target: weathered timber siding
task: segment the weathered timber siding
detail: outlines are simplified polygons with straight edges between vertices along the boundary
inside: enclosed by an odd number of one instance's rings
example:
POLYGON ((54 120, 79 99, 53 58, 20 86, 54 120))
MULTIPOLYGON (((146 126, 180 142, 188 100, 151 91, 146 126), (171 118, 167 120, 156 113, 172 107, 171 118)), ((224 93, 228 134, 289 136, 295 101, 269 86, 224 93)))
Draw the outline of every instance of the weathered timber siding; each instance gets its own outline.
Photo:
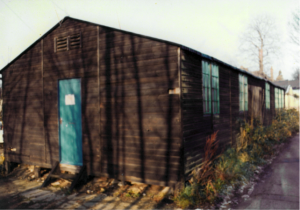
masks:
POLYGON ((81 78, 82 116, 82 136, 83 164, 87 166, 88 174, 113 177, 128 180, 160 185, 172 185, 182 180, 182 174, 187 180, 191 171, 202 162, 206 140, 213 132, 218 132, 219 152, 225 150, 230 144, 234 145, 240 129, 239 120, 260 119, 264 125, 269 125, 276 113, 275 106, 274 85, 270 84, 270 97, 271 107, 268 111, 265 107, 265 82, 215 59, 177 44, 138 35, 70 18, 66 18, 20 55, 2 71, 3 78, 5 158, 9 161, 51 167, 55 161, 60 161, 59 152, 58 80, 76 78, 81 78), (202 79, 202 59, 219 66, 219 82, 220 114, 203 114, 202 79), (81 33, 81 48, 58 52, 54 52, 54 38, 81 33), (248 111, 239 111, 239 74, 245 74, 248 79, 248 111), (180 94, 176 89, 180 87, 180 94))
POLYGON ((100 27, 99 33, 100 85, 100 119, 101 147, 98 148, 102 155, 94 159, 93 170, 96 174, 100 172, 113 177, 128 177, 132 180, 161 185, 169 185, 178 181, 180 165, 180 132, 179 111, 180 103, 178 95, 169 95, 169 89, 179 88, 177 60, 177 47, 164 43, 122 32, 100 27))
POLYGON ((45 129, 46 157, 47 163, 52 164, 56 161, 59 161, 59 132, 58 117, 58 80, 62 79, 81 78, 82 115, 82 140, 84 164, 88 164, 86 156, 93 161, 96 156, 100 154, 99 148, 100 142, 99 124, 98 99, 97 62, 97 27, 93 25, 68 19, 62 23, 62 25, 47 35, 43 41, 44 45, 43 60, 44 73, 43 76, 44 89, 45 129), (73 49, 68 51, 54 52, 54 39, 57 37, 72 35, 77 33, 81 33, 81 39, 82 47, 79 49, 73 49))
POLYGON ((232 144, 235 145, 238 134, 240 132, 238 120, 240 119, 244 119, 245 117, 245 113, 239 111, 239 72, 230 70, 232 71, 230 72, 231 84, 231 90, 230 88, 231 96, 231 126, 232 134, 231 132, 232 140, 232 144))
POLYGON ((23 163, 31 163, 40 162, 44 155, 45 150, 43 136, 43 111, 42 90, 41 55, 41 45, 39 42, 30 49, 11 65, 3 73, 3 92, 4 106, 3 118, 5 129, 4 135, 5 143, 5 156, 8 161, 23 163), (11 151, 12 149, 16 151, 11 151))
POLYGON ((200 159, 204 157, 204 149, 207 138, 214 132, 218 132, 217 138, 219 142, 219 149, 220 151, 227 147, 227 145, 232 143, 232 138, 231 108, 232 104, 236 104, 235 102, 231 102, 231 88, 236 84, 231 82, 232 72, 223 65, 219 65, 220 103, 220 114, 210 115, 212 114, 204 114, 203 111, 202 84, 202 57, 182 49, 181 54, 181 64, 182 92, 182 116, 184 147, 185 169, 185 174, 187 175, 203 161, 200 159))
POLYGON ((211 116, 203 116, 202 84, 202 80, 201 61, 200 56, 194 54, 185 50, 181 50, 180 54, 181 56, 181 83, 182 117, 182 121, 184 149, 185 173, 186 175, 190 173, 193 168, 201 163, 201 159, 203 155, 206 137, 212 132, 211 116))
POLYGON ((246 120, 251 123, 251 120, 258 120, 263 123, 265 118, 265 81, 254 79, 256 78, 250 77, 248 75, 248 115, 246 120))
POLYGON ((265 100, 265 81, 235 70, 219 61, 209 60, 204 56, 185 50, 181 50, 181 55, 182 103, 182 121, 183 129, 185 177, 188 178, 191 171, 197 167, 201 163, 204 156, 204 149, 207 138, 214 132, 218 132, 217 136, 217 140, 219 144, 219 152, 223 151, 230 145, 235 145, 240 129, 240 120, 245 120, 249 123, 256 119, 265 125, 270 125, 275 114, 275 109, 274 86, 270 83, 270 100, 271 106, 269 110, 266 109, 265 100), (207 60, 208 62, 219 66, 219 82, 220 114, 204 114, 203 110, 202 89, 202 60, 207 60), (239 106, 239 74, 245 75, 248 79, 248 111, 240 111, 239 106))
POLYGON ((228 147, 228 145, 232 143, 232 138, 231 134, 232 126, 231 121, 232 113, 233 109, 231 109, 231 103, 233 103, 234 105, 236 99, 231 97, 231 92, 234 90, 232 90, 235 86, 235 82, 232 82, 232 78, 234 78, 234 73, 227 67, 221 64, 216 63, 219 67, 219 87, 220 109, 220 113, 218 114, 213 115, 213 124, 214 128, 213 130, 214 132, 218 132, 217 137, 217 139, 219 143, 219 152, 221 152, 228 147))
POLYGON ((16 148, 17 152, 9 152, 8 160, 15 162, 25 162, 49 167, 60 160, 59 151, 58 80, 76 78, 81 78, 82 114, 82 130, 83 160, 88 169, 88 173, 92 175, 103 175, 154 184, 165 185, 172 185, 179 180, 181 149, 180 99, 178 94, 169 94, 169 91, 179 87, 178 66, 178 46, 172 45, 168 43, 88 23, 67 18, 60 25, 49 32, 38 42, 7 68, 3 74, 4 98, 6 110, 4 118, 6 145, 7 149, 16 148), (58 52, 54 52, 55 46, 54 41, 56 37, 68 36, 81 33, 81 48, 58 52))

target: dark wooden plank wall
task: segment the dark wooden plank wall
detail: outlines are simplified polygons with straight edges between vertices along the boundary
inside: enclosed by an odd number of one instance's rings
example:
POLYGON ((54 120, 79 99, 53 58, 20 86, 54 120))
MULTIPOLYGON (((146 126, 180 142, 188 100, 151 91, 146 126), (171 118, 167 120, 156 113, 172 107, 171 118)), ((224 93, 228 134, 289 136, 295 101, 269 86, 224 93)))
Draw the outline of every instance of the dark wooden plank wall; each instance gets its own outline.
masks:
POLYGON ((246 76, 248 77, 248 110, 246 119, 249 123, 252 120, 258 120, 262 123, 264 122, 265 116, 265 89, 265 81, 256 79, 256 78, 250 76, 246 76))
POLYGON ((213 115, 214 132, 218 131, 217 138, 219 145, 219 152, 223 152, 227 148, 229 144, 232 144, 232 111, 234 110, 234 106, 232 109, 232 104, 236 104, 236 95, 231 96, 234 88, 235 90, 237 85, 234 81, 237 75, 227 67, 221 64, 214 63, 219 66, 219 88, 220 110, 220 114, 213 115))
POLYGON ((242 112, 239 111, 239 72, 235 71, 232 71, 230 68, 226 67, 230 70, 231 84, 231 91, 230 89, 231 95, 231 131, 232 145, 235 145, 237 136, 239 134, 240 130, 239 125, 239 121, 240 119, 244 119, 246 115, 246 113, 242 112))
POLYGON ((275 115, 274 109, 275 109, 274 92, 274 87, 273 85, 269 83, 270 87, 270 109, 268 109, 266 108, 264 121, 264 125, 271 125, 272 123, 273 118, 275 115))
POLYGON ((169 89, 179 88, 178 76, 177 55, 177 47, 161 42, 106 28, 100 26, 99 33, 100 47, 99 51, 100 67, 100 85, 101 147, 98 148, 102 155, 96 158, 90 168, 95 174, 102 173, 110 176, 128 179, 152 184, 167 185, 172 185, 179 179, 181 138, 180 134, 179 95, 169 95, 169 89))
POLYGON ((52 31, 6 70, 3 74, 4 82, 4 93, 6 110, 4 124, 6 124, 5 139, 8 139, 7 147, 17 148, 16 154, 22 155, 22 159, 7 159, 12 161, 33 163, 34 157, 37 165, 50 166, 59 160, 58 117, 58 79, 81 78, 82 87, 83 158, 90 175, 104 175, 153 184, 166 185, 173 185, 179 180, 181 146, 180 102, 178 94, 169 94, 169 91, 179 87, 178 64, 178 47, 162 42, 74 20, 68 18, 57 28, 52 31), (71 35, 81 33, 82 45, 80 49, 58 52, 54 52, 54 38, 71 35))
POLYGON ((55 161, 59 161, 59 136, 58 132, 59 128, 58 121, 58 80, 62 79, 81 78, 82 118, 82 136, 83 156, 84 164, 94 160, 94 158, 100 155, 99 147, 100 143, 99 120, 99 96, 98 80, 97 49, 97 26, 82 22, 67 19, 62 25, 51 32, 44 39, 44 50, 43 54, 44 74, 43 78, 44 88, 45 126, 46 162, 52 165, 55 161), (68 51, 54 52, 54 39, 57 37, 73 35, 74 34, 81 33, 81 41, 82 47, 78 49, 73 49, 68 51))
POLYGON ((203 116, 202 84, 202 80, 201 61, 200 56, 195 55, 192 53, 185 50, 181 50, 180 54, 181 62, 181 83, 182 117, 182 121, 184 149, 184 160, 185 174, 190 173, 193 168, 201 163, 201 159, 203 155, 206 137, 212 132, 211 116, 203 116))
POLYGON ((270 85, 270 111, 269 124, 271 124, 273 119, 276 115, 275 102, 275 86, 271 84, 270 85))
POLYGON ((257 119, 265 126, 271 125, 272 121, 276 114, 275 105, 274 85, 270 84, 270 109, 266 109, 266 102, 265 87, 266 81, 257 79, 253 77, 249 76, 248 77, 248 102, 249 110, 247 114, 247 120, 250 124, 252 119, 257 119))
POLYGON ((181 87, 181 102, 178 94, 169 94, 169 90, 179 89, 178 62, 178 47, 167 43, 67 18, 60 26, 51 32, 12 64, 3 73, 3 90, 4 104, 5 152, 8 161, 28 163, 45 166, 50 166, 59 159, 58 118, 58 79, 81 78, 82 87, 83 158, 90 175, 102 175, 161 185, 174 185, 180 178, 182 147, 185 147, 183 156, 186 176, 200 163, 203 156, 206 138, 214 131, 218 131, 218 140, 220 144, 220 151, 235 142, 235 137, 239 131, 238 118, 249 119, 253 116, 262 118, 267 125, 275 114, 274 85, 270 85, 271 95, 271 110, 266 112, 264 101, 265 82, 248 76, 249 98, 249 112, 239 112, 239 73, 222 64, 216 64, 219 66, 220 114, 212 116, 203 114, 201 56, 181 49, 180 55, 181 87), (54 37, 81 33, 82 48, 54 53, 54 37), (9 151, 10 148, 16 148, 15 152, 9 151))
POLYGON ((41 56, 41 44, 37 43, 17 60, 6 69, 3 73, 3 96, 4 102, 3 107, 3 112, 5 148, 5 159, 12 162, 27 163, 34 163, 44 161, 45 147, 43 137, 43 111, 42 88, 41 56), (15 149, 15 151, 11 151, 11 149, 15 149))
POLYGON ((213 127, 211 115, 203 115, 202 85, 202 69, 201 60, 200 56, 196 55, 191 52, 182 49, 180 53, 181 81, 182 121, 182 126, 183 130, 182 133, 184 145, 184 159, 185 175, 189 174, 195 167, 201 164, 204 150, 205 143, 205 139, 212 133, 213 127))
MULTIPOLYGON (((185 177, 189 179, 189 173, 203 161, 200 159, 204 157, 204 148, 207 137, 213 132, 218 131, 217 139, 219 142, 219 152, 223 151, 230 145, 235 145, 240 129, 239 120, 245 120, 251 124, 251 119, 257 118, 265 125, 270 125, 275 114, 274 86, 270 83, 270 101, 271 105, 270 110, 266 110, 265 105, 265 81, 253 77, 249 75, 245 75, 248 79, 248 111, 239 111, 239 74, 243 74, 220 63, 213 63, 219 66, 220 113, 212 116, 211 114, 203 114, 202 85, 202 66, 201 61, 206 59, 200 56, 186 50, 181 50, 182 104, 182 117, 184 145, 185 177)), ((210 64, 214 62, 207 60, 210 64)))
POLYGON ((187 178, 189 173, 197 166, 201 164, 204 153, 204 148, 207 138, 214 132, 218 131, 217 139, 219 142, 219 151, 221 152, 227 148, 234 140, 233 135, 236 133, 232 125, 236 122, 239 115, 239 92, 238 74, 227 67, 223 65, 209 61, 208 62, 219 65, 220 114, 210 115, 212 114, 203 114, 202 83, 202 58, 199 56, 185 50, 181 50, 182 92, 182 109, 183 115, 182 117, 185 161, 185 173, 187 178))

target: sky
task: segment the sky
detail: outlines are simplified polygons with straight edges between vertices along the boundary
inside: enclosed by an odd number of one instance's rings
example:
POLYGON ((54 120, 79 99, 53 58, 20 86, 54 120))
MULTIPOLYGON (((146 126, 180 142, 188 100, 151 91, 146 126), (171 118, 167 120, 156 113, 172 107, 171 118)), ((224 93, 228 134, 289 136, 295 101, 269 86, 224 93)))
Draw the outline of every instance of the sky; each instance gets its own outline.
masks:
POLYGON ((78 0, 0 0, 0 70, 4 67, 63 18, 67 16, 131 32, 174 42, 184 45, 237 67, 243 66, 253 71, 258 69, 258 65, 242 56, 239 50, 241 36, 253 18, 258 15, 268 15, 273 19, 279 33, 280 41, 280 56, 272 60, 270 64, 274 70, 274 76, 277 77, 279 71, 282 71, 284 79, 292 79, 292 74, 298 64, 295 62, 294 55, 300 51, 289 40, 289 30, 288 23, 292 17, 292 11, 300 5, 300 0, 187 0, 183 1, 171 0, 167 1, 137 0, 108 1, 78 0))

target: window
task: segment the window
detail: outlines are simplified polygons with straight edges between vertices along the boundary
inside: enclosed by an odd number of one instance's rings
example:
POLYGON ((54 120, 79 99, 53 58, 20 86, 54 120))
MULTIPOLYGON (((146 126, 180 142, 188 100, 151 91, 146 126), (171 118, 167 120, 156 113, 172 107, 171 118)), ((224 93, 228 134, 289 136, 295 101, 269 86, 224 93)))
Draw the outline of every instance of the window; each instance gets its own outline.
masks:
POLYGON ((265 101, 266 105, 266 109, 270 109, 270 85, 267 83, 265 83, 265 97, 266 97, 265 101))
POLYGON ((203 109, 204 113, 211 113, 211 95, 210 86, 211 88, 210 81, 210 66, 208 62, 202 61, 202 70, 203 86, 202 84, 203 92, 203 109))
POLYGON ((279 92, 278 88, 275 88, 275 92, 274 90, 275 94, 275 109, 279 108, 279 103, 278 105, 279 99, 279 94, 278 96, 279 92))
POLYGON ((284 106, 284 90, 278 89, 280 88, 275 88, 275 106, 276 110, 278 108, 283 108, 284 106))
POLYGON ((240 111, 248 111, 248 82, 247 77, 241 74, 239 76, 239 103, 240 111))
POLYGON ((220 113, 220 109, 219 90, 219 69, 217 65, 214 65, 209 63, 205 61, 202 61, 202 76, 203 84, 202 82, 203 98, 203 110, 204 114, 210 114, 212 110, 213 114, 217 114, 220 113))
POLYGON ((281 90, 281 108, 284 108, 284 98, 285 100, 284 95, 284 90, 281 90))
POLYGON ((55 38, 54 41, 54 48, 55 52, 64 51, 72 50, 73 49, 81 48, 81 33, 77 33, 70 36, 60 37, 55 38))
POLYGON ((212 64, 211 66, 212 68, 212 103, 213 113, 220 113, 219 95, 219 71, 218 66, 212 64))

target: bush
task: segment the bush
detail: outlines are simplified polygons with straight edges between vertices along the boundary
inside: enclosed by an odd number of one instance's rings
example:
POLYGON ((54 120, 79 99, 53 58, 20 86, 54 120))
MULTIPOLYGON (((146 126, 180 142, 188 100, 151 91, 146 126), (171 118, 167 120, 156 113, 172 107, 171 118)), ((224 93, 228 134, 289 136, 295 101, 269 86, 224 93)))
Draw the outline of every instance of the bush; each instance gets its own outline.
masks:
POLYGON ((299 113, 294 109, 290 110, 279 110, 271 126, 265 127, 256 119, 251 120, 250 124, 244 121, 240 121, 240 133, 236 141, 236 144, 234 148, 228 148, 222 155, 217 155, 218 144, 217 137, 217 132, 208 137, 206 141, 205 151, 203 163, 196 169, 192 172, 193 178, 188 182, 191 183, 181 191, 175 199, 175 201, 179 207, 186 208, 194 206, 200 203, 211 203, 221 199, 220 196, 226 194, 226 190, 229 185, 234 185, 242 181, 248 180, 253 176, 257 166, 263 165, 266 163, 265 158, 268 156, 273 155, 275 145, 284 141, 294 133, 299 131, 299 113))

